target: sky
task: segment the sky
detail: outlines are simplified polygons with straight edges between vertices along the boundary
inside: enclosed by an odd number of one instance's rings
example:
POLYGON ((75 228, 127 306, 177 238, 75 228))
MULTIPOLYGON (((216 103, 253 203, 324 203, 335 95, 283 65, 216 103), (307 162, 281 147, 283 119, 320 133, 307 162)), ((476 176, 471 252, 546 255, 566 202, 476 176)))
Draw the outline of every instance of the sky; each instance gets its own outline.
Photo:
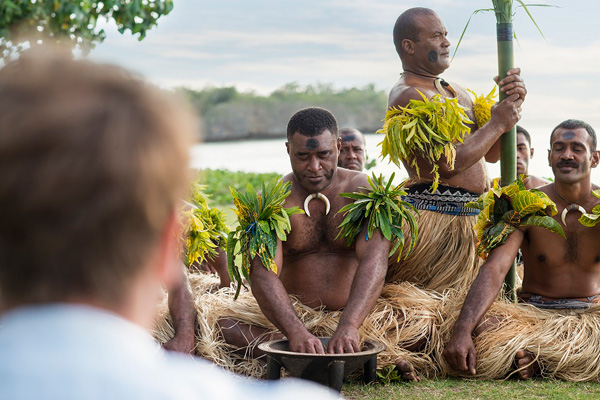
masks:
MULTIPOLYGON (((422 0, 418 1, 388 0, 231 0, 227 1, 199 0, 174 0, 174 8, 141 42, 128 33, 120 35, 112 24, 104 24, 108 39, 93 50, 89 57, 95 60, 119 64, 142 75, 161 87, 185 86, 198 89, 208 86, 235 86, 242 90, 267 94, 289 82, 305 85, 320 83, 332 84, 334 88, 362 87, 369 84, 387 92, 398 78, 402 68, 392 43, 392 29, 398 15, 410 7, 420 6, 435 9, 447 26, 452 52, 473 10, 491 7, 491 0, 422 0)), ((516 8, 514 28, 518 40, 515 44, 515 65, 521 67, 528 93, 520 123, 533 135, 533 147, 545 154, 552 128, 567 118, 583 119, 600 131, 600 78, 597 73, 600 65, 600 3, 596 0, 552 0, 553 7, 529 7, 545 38, 541 36, 523 9, 516 8)), ((479 93, 490 92, 497 69, 494 13, 488 12, 475 14, 451 66, 443 75, 444 79, 479 93)))

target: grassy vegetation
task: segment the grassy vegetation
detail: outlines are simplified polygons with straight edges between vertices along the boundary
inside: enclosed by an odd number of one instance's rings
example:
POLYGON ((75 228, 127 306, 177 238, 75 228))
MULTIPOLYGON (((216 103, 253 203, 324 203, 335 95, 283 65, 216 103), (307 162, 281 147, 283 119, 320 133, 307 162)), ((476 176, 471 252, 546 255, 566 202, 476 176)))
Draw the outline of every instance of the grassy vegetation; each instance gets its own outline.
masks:
POLYGON ((600 383, 576 383, 542 379, 536 379, 528 381, 509 380, 505 381, 485 381, 450 379, 435 379, 433 380, 423 380, 418 383, 394 383, 385 385, 379 384, 366 386, 360 383, 353 382, 344 384, 342 393, 345 398, 352 399, 371 399, 375 400, 402 399, 442 399, 446 400, 461 399, 496 399, 500 400, 511 399, 583 399, 600 398, 600 383))
POLYGON ((211 205, 216 207, 225 212, 227 220, 227 225, 231 228, 235 224, 236 218, 233 209, 233 200, 229 188, 232 187, 238 191, 245 192, 246 183, 249 183, 256 188, 260 188, 262 181, 267 182, 276 177, 282 177, 276 173, 252 173, 219 169, 206 169, 198 171, 197 179, 206 186, 205 193, 210 197, 211 205))

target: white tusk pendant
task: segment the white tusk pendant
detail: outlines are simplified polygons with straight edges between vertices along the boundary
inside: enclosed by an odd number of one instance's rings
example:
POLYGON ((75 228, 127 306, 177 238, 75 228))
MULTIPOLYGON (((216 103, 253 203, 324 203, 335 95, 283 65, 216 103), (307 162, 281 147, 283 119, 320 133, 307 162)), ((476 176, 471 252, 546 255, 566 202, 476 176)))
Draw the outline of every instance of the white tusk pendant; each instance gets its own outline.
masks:
POLYGON ((309 204, 311 200, 316 198, 321 200, 325 203, 326 207, 326 215, 328 215, 330 211, 330 203, 328 199, 324 194, 320 193, 313 193, 309 195, 305 198, 304 205, 304 210, 306 214, 310 217, 309 204))
POLYGON ((584 214, 586 213, 586 211, 582 206, 575 203, 573 203, 564 208, 561 214, 561 219, 562 223, 566 226, 566 215, 567 215, 569 211, 577 210, 584 214))

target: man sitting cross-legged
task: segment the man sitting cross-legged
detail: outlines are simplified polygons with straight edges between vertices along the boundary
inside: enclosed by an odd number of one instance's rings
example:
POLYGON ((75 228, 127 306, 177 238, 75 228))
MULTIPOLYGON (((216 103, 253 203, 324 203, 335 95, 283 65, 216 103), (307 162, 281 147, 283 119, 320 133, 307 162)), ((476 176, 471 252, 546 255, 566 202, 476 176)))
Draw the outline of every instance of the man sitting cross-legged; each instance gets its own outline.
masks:
POLYGON ((596 148, 596 136, 593 128, 583 121, 567 120, 557 126, 552 133, 548 159, 555 177, 555 182, 540 188, 556 205, 558 212, 553 218, 563 227, 566 238, 537 226, 523 226, 508 236, 505 243, 493 249, 470 290, 443 354, 452 370, 489 378, 500 378, 510 371, 513 357, 522 378, 530 378, 538 366, 548 375, 571 380, 597 380, 600 374, 596 359, 597 349, 595 339, 600 321, 600 314, 593 305, 598 302, 600 291, 600 226, 586 227, 577 220, 584 213, 589 213, 600 201, 591 192, 599 187, 591 183, 590 170, 598 165, 600 156, 596 148), (494 303, 505 276, 520 246, 524 262, 524 278, 519 300, 529 306, 494 303))
MULTIPOLYGON (((362 173, 337 167, 339 144, 336 119, 329 111, 319 108, 307 108, 297 112, 289 121, 287 149, 293 171, 282 180, 291 183, 291 190, 283 205, 287 208, 296 206, 304 209, 305 214, 295 214, 290 217, 291 231, 285 241, 278 240, 275 261, 277 273, 268 270, 258 256, 252 261, 249 275, 252 293, 244 292, 234 301, 231 289, 226 288, 214 293, 197 294, 196 302, 199 315, 198 354, 235 371, 256 376, 264 374, 264 366, 255 358, 261 355, 256 346, 266 340, 287 337, 292 351, 312 353, 346 353, 359 351, 363 339, 381 340, 388 348, 379 358, 380 366, 393 365, 398 358, 411 359, 405 350, 427 335, 434 319, 438 316, 433 310, 434 299, 411 284, 384 285, 391 243, 377 229, 367 238, 366 227, 349 246, 347 240, 338 236, 338 227, 345 217, 337 212, 352 201, 339 193, 356 192, 369 187, 367 177, 362 173), (318 337, 332 336, 325 349, 318 337)), ((432 364, 415 356, 414 365, 432 364)), ((400 365, 402 372, 411 373, 400 365)))

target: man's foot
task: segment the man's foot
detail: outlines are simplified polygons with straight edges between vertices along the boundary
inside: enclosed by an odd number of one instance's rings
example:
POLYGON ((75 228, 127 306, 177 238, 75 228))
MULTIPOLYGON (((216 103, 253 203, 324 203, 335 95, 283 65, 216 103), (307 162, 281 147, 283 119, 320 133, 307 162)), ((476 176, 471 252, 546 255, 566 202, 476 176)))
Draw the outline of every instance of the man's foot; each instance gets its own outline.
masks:
POLYGON ((539 366, 533 353, 523 350, 519 350, 515 356, 515 362, 519 378, 524 380, 529 379, 533 377, 535 373, 539 371, 539 366))
POLYGON ((420 380, 412 365, 407 361, 399 359, 395 361, 396 367, 399 371, 401 375, 403 381, 412 382, 419 382, 420 380))

